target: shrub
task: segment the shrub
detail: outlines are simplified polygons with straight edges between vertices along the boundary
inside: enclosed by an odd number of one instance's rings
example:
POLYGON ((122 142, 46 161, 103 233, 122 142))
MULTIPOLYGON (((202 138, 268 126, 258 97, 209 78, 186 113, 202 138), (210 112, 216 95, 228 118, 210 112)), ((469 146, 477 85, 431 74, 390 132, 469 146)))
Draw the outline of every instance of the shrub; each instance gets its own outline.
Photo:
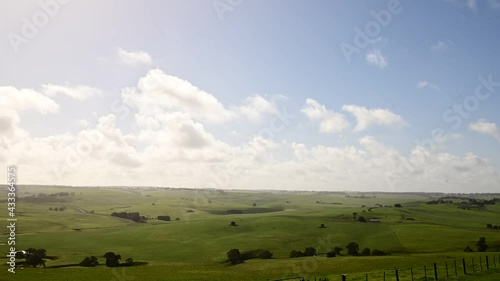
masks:
POLYGON ((363 249, 361 253, 361 255, 368 256, 370 255, 371 251, 370 249, 366 247, 366 248, 363 249))
POLYGON ((386 255, 386 253, 378 249, 374 249, 371 253, 371 255, 376 256, 382 256, 386 255))
POLYGON ((270 259, 274 256, 273 255, 270 251, 266 250, 264 251, 259 254, 259 258, 264 259, 270 259))
POLYGON ((85 258, 82 262, 78 263, 82 266, 87 267, 93 267, 99 264, 98 261, 98 259, 94 256, 90 256, 92 257, 85 257, 85 258))
POLYGON ((290 254, 290 258, 303 257, 304 255, 305 254, 300 251, 292 250, 290 254))
POLYGON ((473 250, 468 246, 462 251, 467 252, 473 252, 473 250))
POLYGON ((230 263, 234 265, 242 262, 240 255, 240 251, 237 249, 232 249, 226 253, 226 257, 227 256, 230 263))
POLYGON ((317 252, 315 248, 311 247, 307 247, 304 252, 304 256, 316 256, 317 254, 317 252))
POLYGON ((330 250, 332 251, 327 252, 326 257, 330 258, 335 257, 336 257, 336 252, 334 250, 330 250))

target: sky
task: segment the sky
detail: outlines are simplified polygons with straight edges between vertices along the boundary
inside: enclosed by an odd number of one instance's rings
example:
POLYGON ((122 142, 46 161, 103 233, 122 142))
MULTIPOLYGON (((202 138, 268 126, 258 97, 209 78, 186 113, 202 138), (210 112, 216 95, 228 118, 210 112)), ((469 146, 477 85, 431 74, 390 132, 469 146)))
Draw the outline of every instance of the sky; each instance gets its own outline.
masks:
POLYGON ((2 167, 17 166, 19 184, 188 187, 196 188, 411 192, 500 192, 500 36, 500 0, 374 1, 233 0, 101 1, 54 0, 22 1, 8 0, 0 2, 0 163, 2 167))

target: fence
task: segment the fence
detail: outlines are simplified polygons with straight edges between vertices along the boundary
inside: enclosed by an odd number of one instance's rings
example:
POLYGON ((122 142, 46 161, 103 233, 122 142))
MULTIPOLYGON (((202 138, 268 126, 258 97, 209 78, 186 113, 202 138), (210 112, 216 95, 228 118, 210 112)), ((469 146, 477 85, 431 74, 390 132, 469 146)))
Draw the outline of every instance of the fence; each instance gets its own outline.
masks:
POLYGON ((442 263, 441 264, 435 263, 421 266, 402 269, 396 269, 389 271, 383 271, 359 274, 342 274, 339 279, 325 278, 320 278, 308 279, 308 281, 331 281, 335 280, 350 281, 415 281, 448 280, 457 276, 471 274, 494 268, 500 268, 500 254, 490 255, 480 256, 478 260, 473 257, 465 258, 442 263))

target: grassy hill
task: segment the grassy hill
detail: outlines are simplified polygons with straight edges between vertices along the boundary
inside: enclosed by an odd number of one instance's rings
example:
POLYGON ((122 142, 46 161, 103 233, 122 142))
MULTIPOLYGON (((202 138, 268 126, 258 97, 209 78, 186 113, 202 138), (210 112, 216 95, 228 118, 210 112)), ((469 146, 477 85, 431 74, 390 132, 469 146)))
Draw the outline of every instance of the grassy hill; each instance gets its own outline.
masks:
MULTIPOLYGON (((273 280, 288 276, 327 277, 338 281, 341 273, 347 273, 350 280, 364 280, 364 274, 368 272, 375 277, 393 273, 395 268, 400 269, 402 276, 408 276, 410 267, 414 269, 414 274, 423 276, 423 265, 430 269, 435 261, 440 265, 439 272, 443 275, 445 262, 451 265, 465 257, 469 263, 474 256, 476 264, 488 254, 493 268, 493 258, 500 260, 500 230, 486 229, 486 223, 500 225, 500 204, 489 205, 479 210, 459 209, 455 203, 432 205, 425 203, 444 195, 437 194, 347 193, 340 192, 214 191, 169 189, 57 187, 23 186, 18 191, 16 249, 45 248, 49 256, 57 256, 56 260, 47 260, 47 267, 78 263, 88 256, 98 256, 100 264, 104 264, 103 253, 110 251, 120 254, 123 262, 129 257, 149 264, 144 266, 112 268, 101 266, 90 268, 81 267, 18 269, 16 274, 8 274, 6 265, 0 273, 0 279, 19 280, 133 280, 195 280, 273 280), (228 266, 226 252, 234 248, 244 251, 265 249, 274 253, 271 260, 253 259, 234 266, 228 266), (361 248, 379 249, 391 255, 359 257, 346 256, 345 245, 353 241, 357 242, 361 248), (169 215, 173 220, 169 222, 153 219, 141 223, 110 216, 114 212, 138 212, 144 216, 155 218, 160 215, 169 215), (487 253, 463 253, 465 246, 474 247, 480 236, 485 237, 489 247, 487 253), (319 255, 315 257, 289 258, 290 251, 311 247, 315 247, 319 255), (345 249, 340 257, 326 258, 325 254, 337 245, 345 249), (368 219, 378 219, 380 223, 354 221, 354 216, 368 219), (240 210, 244 214, 230 214, 228 210, 240 210), (64 211, 48 210, 63 207, 64 211), (233 220, 238 226, 229 226, 233 220), (54 195, 63 191, 65 195, 54 195)), ((497 270, 480 278, 500 277, 497 270)), ((3 253, 7 252, 7 244, 0 247, 3 253)), ((492 196, 477 195, 476 197, 487 199, 492 196)), ((5 222, 6 211, 0 214, 5 222)))

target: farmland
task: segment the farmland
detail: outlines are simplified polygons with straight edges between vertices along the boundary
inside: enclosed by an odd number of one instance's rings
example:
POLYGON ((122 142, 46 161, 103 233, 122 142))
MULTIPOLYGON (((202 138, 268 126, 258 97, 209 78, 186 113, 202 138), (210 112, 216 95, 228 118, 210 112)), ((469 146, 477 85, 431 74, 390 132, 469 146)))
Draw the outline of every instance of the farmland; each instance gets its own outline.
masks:
MULTIPOLYGON (((350 280, 363 280, 366 272, 378 280, 386 270, 389 277, 399 268, 406 279, 410 267, 420 276, 425 264, 429 269, 436 262, 442 275, 445 263, 451 266, 465 258, 469 264, 473 257, 476 262, 475 270, 479 271, 479 260, 489 255, 492 268, 494 255, 497 268, 476 276, 462 276, 455 280, 497 280, 500 276, 500 230, 488 229, 487 223, 500 225, 500 203, 486 205, 481 208, 459 208, 457 204, 465 199, 453 199, 448 203, 426 204, 445 195, 422 193, 379 193, 201 190, 157 188, 115 188, 39 186, 19 186, 18 193, 16 240, 16 249, 42 248, 47 250, 47 255, 57 257, 46 262, 47 267, 17 269, 15 274, 8 273, 5 265, 0 273, 0 280, 115 280, 273 280, 286 277, 304 276, 309 279, 325 277, 338 281, 342 273, 348 274, 350 280), (260 249, 269 250, 273 255, 273 259, 251 259, 239 264, 230 265, 225 254, 232 249, 238 249, 242 252, 260 249), (148 265, 114 268, 104 267, 104 252, 120 253, 123 262, 129 257, 148 265), (350 242, 357 242, 361 248, 379 249, 389 254, 384 256, 348 256, 345 247, 350 242), (148 220, 144 224, 110 215, 115 212, 138 212, 148 220), (291 250, 303 250, 307 247, 314 247, 319 255, 313 257, 289 258, 291 250), (89 255, 98 257, 100 265, 95 267, 72 266, 57 268, 51 267, 77 264, 89 255), (488 247, 487 253, 477 253, 474 248, 479 237, 485 237, 488 247), (325 256, 335 246, 343 248, 341 254, 330 259, 325 256), (153 218, 169 215, 172 221, 157 220, 153 218), (468 245, 475 251, 468 254, 462 251, 468 245), (358 217, 364 217, 368 222, 360 222, 358 217), (237 210, 243 214, 227 212, 237 210)), ((500 196, 475 194, 467 197, 487 200, 500 196)), ((1 245, 2 254, 8 252, 7 245, 1 245)), ((0 216, 5 221, 6 210, 0 216)))

